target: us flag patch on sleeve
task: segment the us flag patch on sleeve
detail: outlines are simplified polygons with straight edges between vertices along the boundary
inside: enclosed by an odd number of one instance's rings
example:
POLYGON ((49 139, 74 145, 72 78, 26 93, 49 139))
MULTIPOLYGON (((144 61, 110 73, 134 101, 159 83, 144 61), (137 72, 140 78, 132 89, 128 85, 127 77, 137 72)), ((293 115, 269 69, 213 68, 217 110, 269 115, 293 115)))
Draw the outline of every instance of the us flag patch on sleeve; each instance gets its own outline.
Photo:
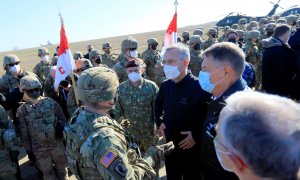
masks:
POLYGON ((106 168, 108 168, 117 157, 117 155, 113 152, 111 150, 107 150, 106 154, 100 159, 100 163, 106 168))

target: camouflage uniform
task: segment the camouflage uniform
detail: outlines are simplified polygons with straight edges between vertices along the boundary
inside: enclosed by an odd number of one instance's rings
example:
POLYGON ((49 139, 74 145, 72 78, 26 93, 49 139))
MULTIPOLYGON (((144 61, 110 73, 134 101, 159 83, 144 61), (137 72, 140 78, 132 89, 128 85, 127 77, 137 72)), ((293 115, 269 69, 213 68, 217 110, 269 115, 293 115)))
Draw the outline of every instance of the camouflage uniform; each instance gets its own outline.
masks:
MULTIPOLYGON (((156 50, 153 50, 149 48, 142 53, 142 58, 144 61, 146 65, 146 74, 149 79, 150 80, 156 82, 155 75, 155 70, 154 68, 157 62, 161 59, 160 56, 160 51, 156 50)), ((157 41, 155 38, 155 42, 157 43, 157 41)), ((151 42, 148 42, 148 46, 149 44, 151 42)), ((151 40, 150 38, 148 41, 151 40)), ((153 43, 152 41, 151 43, 153 43)))
POLYGON ((107 65, 110 69, 111 68, 117 63, 116 57, 116 54, 107 54, 105 53, 101 55, 102 57, 103 64, 107 65))
POLYGON ((212 28, 213 29, 209 29, 208 33, 209 39, 203 42, 202 47, 203 50, 205 50, 211 46, 216 43, 218 43, 218 40, 216 39, 215 38, 217 38, 217 31, 216 29, 212 28), (212 36, 211 38, 211 35, 215 35, 216 36, 214 39, 212 36))
POLYGON ((122 117, 129 120, 131 125, 129 129, 132 134, 136 137, 143 150, 147 150, 152 144, 154 136, 154 104, 158 89, 157 85, 151 81, 142 78, 138 87, 134 87, 129 80, 122 83, 119 87, 119 96, 115 111, 115 119, 119 121, 122 117))
POLYGON ((155 83, 156 81, 159 88, 160 86, 160 84, 166 80, 167 80, 167 79, 164 73, 163 67, 162 60, 159 60, 156 64, 154 68, 155 68, 155 81, 156 79, 155 83))
MULTIPOLYGON (((33 73, 35 73, 39 78, 40 79, 43 86, 45 85, 45 82, 47 77, 50 73, 50 68, 52 67, 51 65, 51 61, 43 61, 43 60, 39 62, 33 69, 33 73)), ((38 56, 41 57, 45 56, 49 56, 49 52, 48 49, 44 48, 39 48, 38 51, 38 56)))
POLYGON ((70 116, 70 117, 74 114, 78 107, 78 105, 76 103, 74 91, 73 85, 70 89, 69 94, 68 92, 67 103, 66 101, 67 105, 67 109, 68 113, 70 116))
POLYGON ((10 149, 16 145, 18 145, 16 134, 11 121, 8 118, 8 116, 5 110, 1 105, 0 107, 0 179, 7 180, 12 180, 17 179, 16 177, 17 169, 17 165, 11 158, 10 149))
MULTIPOLYGON (((66 166, 66 159, 64 154, 65 150, 62 139, 62 132, 64 125, 66 121, 64 114, 61 108, 58 103, 53 100, 49 98, 39 96, 37 104, 33 104, 29 101, 20 106, 17 112, 17 116, 19 119, 19 124, 21 136, 22 141, 24 146, 27 151, 32 151, 36 157, 36 162, 38 167, 43 173, 45 179, 68 179, 68 176, 66 166)), ((24 91, 32 89, 40 87, 37 79, 31 76, 26 76, 20 80, 20 90, 24 91)))
POLYGON ((198 50, 195 49, 194 46, 199 43, 202 44, 200 36, 194 35, 195 36, 191 36, 190 41, 190 56, 189 68, 193 75, 197 77, 198 76, 200 71, 201 71, 201 67, 202 61, 203 59, 201 55, 202 51, 201 48, 198 50), (192 46, 193 44, 193 47, 191 47, 192 46))
MULTIPOLYGON (((117 122, 106 115, 102 115, 98 113, 94 113, 84 109, 79 109, 71 119, 69 124, 65 128, 64 135, 66 142, 66 153, 70 168, 77 179, 155 179, 155 172, 152 167, 157 166, 161 156, 158 154, 164 154, 160 147, 152 147, 150 151, 143 158, 139 156, 137 145, 131 141, 131 136, 117 122)), ((85 105, 89 105, 108 100, 115 99, 117 91, 118 80, 114 72, 108 68, 96 67, 84 71, 80 76, 77 82, 78 97, 85 105)))

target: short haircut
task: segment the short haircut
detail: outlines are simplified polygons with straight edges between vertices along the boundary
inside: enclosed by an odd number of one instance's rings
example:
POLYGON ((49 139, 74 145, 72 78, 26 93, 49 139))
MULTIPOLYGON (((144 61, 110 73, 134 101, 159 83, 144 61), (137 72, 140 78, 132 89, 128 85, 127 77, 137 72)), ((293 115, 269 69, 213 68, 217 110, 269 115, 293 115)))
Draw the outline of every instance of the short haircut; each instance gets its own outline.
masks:
POLYGON ((169 47, 166 47, 164 54, 169 51, 176 49, 178 50, 179 56, 179 60, 184 61, 182 60, 188 59, 186 60, 190 61, 190 51, 188 47, 188 46, 185 45, 181 43, 176 43, 176 44, 168 46, 169 47))
POLYGON ((298 170, 299 172, 300 162, 300 105, 289 99, 283 97, 255 92, 244 92, 236 92, 226 100, 227 105, 223 109, 227 114, 218 125, 224 144, 242 158, 254 174, 261 177, 267 177, 277 179, 296 179, 298 170))
POLYGON ((287 32, 291 30, 290 26, 289 26, 286 24, 281 24, 283 25, 278 25, 275 29, 273 35, 273 37, 278 38, 285 34, 287 32))
POLYGON ((237 46, 236 44, 229 42, 223 42, 221 43, 217 43, 213 45, 204 51, 203 56, 210 57, 208 56, 213 57, 214 60, 221 63, 222 65, 226 65, 226 64, 232 67, 238 77, 241 77, 245 67, 245 54, 242 50, 242 49, 237 46))

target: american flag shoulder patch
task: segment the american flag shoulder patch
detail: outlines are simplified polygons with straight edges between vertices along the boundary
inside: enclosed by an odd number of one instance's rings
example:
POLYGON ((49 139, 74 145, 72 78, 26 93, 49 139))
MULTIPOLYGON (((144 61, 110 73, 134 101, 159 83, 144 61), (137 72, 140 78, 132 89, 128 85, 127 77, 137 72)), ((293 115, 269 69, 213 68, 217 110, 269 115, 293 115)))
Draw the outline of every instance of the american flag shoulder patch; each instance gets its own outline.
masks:
POLYGON ((100 159, 100 163, 106 168, 108 168, 117 157, 117 154, 111 151, 112 150, 107 150, 104 156, 100 159))

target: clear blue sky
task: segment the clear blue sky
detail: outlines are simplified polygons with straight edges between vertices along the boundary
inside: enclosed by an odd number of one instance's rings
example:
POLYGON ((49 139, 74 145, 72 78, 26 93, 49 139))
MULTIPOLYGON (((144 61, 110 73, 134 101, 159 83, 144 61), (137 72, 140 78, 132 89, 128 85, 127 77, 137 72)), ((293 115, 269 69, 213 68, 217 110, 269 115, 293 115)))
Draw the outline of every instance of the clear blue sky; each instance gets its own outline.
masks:
MULTIPOLYGON (((1 24, 0 33, 0 51, 12 50, 13 47, 23 48, 36 47, 49 41, 53 43, 58 43, 59 39, 60 23, 58 15, 58 5, 65 20, 66 30, 69 42, 73 42, 135 33, 166 29, 174 13, 174 0, 76 0, 1 0, 0 20, 1 24)), ((181 27, 188 25, 194 25, 220 19, 230 12, 242 12, 251 15, 266 15, 272 7, 268 0, 186 0, 178 0, 179 4, 178 9, 178 26, 181 27)), ((298 4, 300 4, 300 0, 282 0, 280 5, 285 8, 298 4)), ((277 12, 282 11, 278 7, 277 12)))

